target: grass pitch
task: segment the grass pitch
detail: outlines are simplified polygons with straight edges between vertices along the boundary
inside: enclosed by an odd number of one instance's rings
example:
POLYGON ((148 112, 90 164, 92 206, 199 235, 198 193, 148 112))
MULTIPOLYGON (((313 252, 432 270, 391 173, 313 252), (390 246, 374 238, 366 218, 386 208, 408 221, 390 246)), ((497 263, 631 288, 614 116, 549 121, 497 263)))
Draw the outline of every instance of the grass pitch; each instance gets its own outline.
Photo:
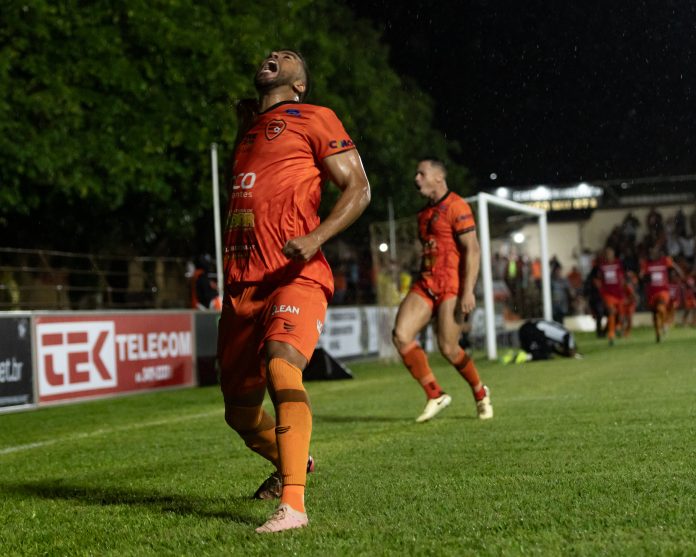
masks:
POLYGON ((310 476, 307 498, 310 528, 262 537, 254 532, 276 505, 248 499, 272 468, 249 450, 225 425, 218 388, 190 389, 0 415, 0 555, 321 555, 696 555, 696 330, 674 329, 663 344, 656 344, 647 328, 609 348, 604 341, 581 335, 578 342, 586 358, 505 366, 478 358, 481 374, 491 389, 496 418, 489 422, 477 422, 471 394, 457 374, 439 358, 432 358, 435 373, 454 400, 451 406, 429 424, 413 423, 424 403, 422 391, 399 364, 352 363, 355 380, 307 383, 315 413, 312 449, 318 470, 310 476))

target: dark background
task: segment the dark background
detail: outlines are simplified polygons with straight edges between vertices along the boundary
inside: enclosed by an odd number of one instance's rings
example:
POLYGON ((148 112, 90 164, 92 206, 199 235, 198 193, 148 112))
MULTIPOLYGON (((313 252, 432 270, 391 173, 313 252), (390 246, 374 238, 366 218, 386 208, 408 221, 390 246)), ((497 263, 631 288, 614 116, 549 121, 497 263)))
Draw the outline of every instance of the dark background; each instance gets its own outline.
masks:
POLYGON ((347 0, 358 16, 370 19, 383 34, 383 42, 389 46, 392 66, 401 74, 412 78, 436 100, 436 125, 448 138, 458 140, 463 150, 456 158, 470 168, 480 187, 505 186, 678 175, 694 172, 694 126, 696 119, 694 64, 696 48, 696 3, 690 1, 580 2, 501 2, 470 0, 453 3, 433 3, 417 0, 404 5, 386 1, 347 0), (490 173, 497 173, 497 180, 491 180, 490 173))

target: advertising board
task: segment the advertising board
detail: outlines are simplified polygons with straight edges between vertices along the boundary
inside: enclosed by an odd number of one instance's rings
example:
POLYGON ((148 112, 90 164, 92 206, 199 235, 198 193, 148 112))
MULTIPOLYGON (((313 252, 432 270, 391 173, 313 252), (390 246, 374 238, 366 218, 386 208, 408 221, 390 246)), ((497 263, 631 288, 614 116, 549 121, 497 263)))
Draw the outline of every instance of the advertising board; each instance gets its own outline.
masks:
POLYGON ((31 340, 31 327, 30 314, 19 314, 13 313, 0 316, 0 409, 30 405, 34 404, 31 340))
POLYGON ((194 340, 191 313, 163 313, 137 314, 36 315, 35 322, 36 363, 38 386, 38 400, 40 404, 87 398, 91 398, 168 387, 193 385, 194 340))

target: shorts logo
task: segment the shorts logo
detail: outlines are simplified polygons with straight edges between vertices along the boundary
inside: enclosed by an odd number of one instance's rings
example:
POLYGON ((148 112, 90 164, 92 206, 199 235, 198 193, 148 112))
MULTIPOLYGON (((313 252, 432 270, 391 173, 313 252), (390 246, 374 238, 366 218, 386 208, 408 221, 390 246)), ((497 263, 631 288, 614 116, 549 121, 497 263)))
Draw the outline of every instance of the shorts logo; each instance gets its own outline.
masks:
POLYGON ((283 133, 286 128, 286 122, 281 119, 274 119, 269 122, 266 126, 265 131, 265 136, 269 141, 273 140, 283 133))
POLYGON ((321 335, 323 330, 323 323, 319 320, 317 320, 316 325, 318 333, 321 335))
POLYGON ((300 313, 300 308, 296 306, 282 304, 278 306, 276 305, 272 305, 272 309, 271 316, 275 315, 279 313, 289 313, 297 315, 301 314, 300 313))

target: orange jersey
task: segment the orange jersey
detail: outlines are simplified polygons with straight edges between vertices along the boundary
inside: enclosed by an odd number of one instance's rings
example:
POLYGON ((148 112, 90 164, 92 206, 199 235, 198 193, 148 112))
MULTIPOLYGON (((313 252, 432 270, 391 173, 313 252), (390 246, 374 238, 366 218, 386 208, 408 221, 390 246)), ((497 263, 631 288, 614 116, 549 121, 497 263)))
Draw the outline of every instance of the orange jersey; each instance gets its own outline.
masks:
POLYGON ((475 230, 475 222, 470 206, 465 200, 455 193, 450 191, 435 204, 427 206, 418 213, 419 237, 423 247, 423 253, 420 280, 427 290, 436 295, 443 292, 458 292, 460 286, 461 268, 462 262, 457 237, 461 234, 475 230))
POLYGON ((308 234, 321 223, 317 213, 320 201, 322 185, 325 179, 321 161, 331 155, 355 148, 353 143, 335 114, 329 108, 283 101, 260 115, 236 148, 233 167, 234 179, 229 192, 230 199, 224 236, 225 244, 225 270, 227 283, 248 284, 267 282, 282 284, 299 277, 311 280, 321 285, 330 298, 333 291, 333 280, 330 268, 321 250, 308 262, 290 261, 281 251, 288 240, 308 234))

